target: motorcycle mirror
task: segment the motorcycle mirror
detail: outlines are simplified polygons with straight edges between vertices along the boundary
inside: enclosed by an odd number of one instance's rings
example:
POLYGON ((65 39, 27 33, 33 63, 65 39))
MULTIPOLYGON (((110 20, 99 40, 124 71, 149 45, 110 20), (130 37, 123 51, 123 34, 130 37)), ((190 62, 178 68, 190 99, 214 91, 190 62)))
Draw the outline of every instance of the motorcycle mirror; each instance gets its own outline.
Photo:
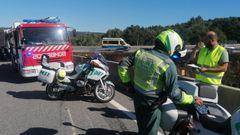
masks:
POLYGON ((44 66, 48 64, 49 62, 49 56, 45 54, 43 54, 41 58, 41 65, 44 66))

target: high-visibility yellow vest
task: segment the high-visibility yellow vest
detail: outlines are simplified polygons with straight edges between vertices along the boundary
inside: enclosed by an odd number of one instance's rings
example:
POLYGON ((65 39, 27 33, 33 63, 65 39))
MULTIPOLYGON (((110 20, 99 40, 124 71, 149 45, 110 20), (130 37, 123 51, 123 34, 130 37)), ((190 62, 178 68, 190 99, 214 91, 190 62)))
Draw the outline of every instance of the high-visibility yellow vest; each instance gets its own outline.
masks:
POLYGON ((152 90, 161 92, 159 91, 163 90, 163 88, 164 86, 161 74, 165 73, 169 66, 169 64, 168 64, 158 57, 157 55, 161 55, 158 52, 154 51, 147 51, 140 49, 140 50, 136 52, 135 56, 134 65, 134 84, 136 85, 143 90, 148 91, 152 91, 152 90), (152 54, 155 52, 157 54, 152 54))
MULTIPOLYGON (((219 66, 219 61, 222 55, 225 48, 219 45, 217 47, 210 51, 208 48, 201 48, 199 54, 197 62, 198 65, 202 67, 215 67, 219 66)), ((196 80, 210 84, 214 84, 219 85, 221 84, 222 77, 224 76, 224 72, 200 72, 198 69, 196 72, 196 80)))
MULTIPOLYGON (((165 91, 165 81, 163 77, 163 74, 167 71, 170 66, 171 61, 170 58, 164 59, 163 54, 160 53, 154 50, 150 50, 148 51, 141 49, 136 52, 134 60, 134 81, 133 79, 135 90, 145 95, 157 95, 163 91, 165 91)), ((118 72, 121 80, 125 83, 130 81, 128 67, 120 66, 118 68, 118 72)), ((178 103, 183 104, 190 104, 194 102, 193 96, 189 95, 188 96, 185 92, 181 91, 182 98, 178 101, 178 103)))

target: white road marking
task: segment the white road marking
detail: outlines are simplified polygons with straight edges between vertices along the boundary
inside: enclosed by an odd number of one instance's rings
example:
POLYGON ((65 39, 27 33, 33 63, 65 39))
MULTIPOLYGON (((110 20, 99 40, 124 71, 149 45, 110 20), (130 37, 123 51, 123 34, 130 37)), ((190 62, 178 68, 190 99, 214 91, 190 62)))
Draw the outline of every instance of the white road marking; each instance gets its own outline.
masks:
POLYGON ((126 108, 114 100, 111 100, 109 103, 113 105, 115 107, 121 111, 126 115, 133 120, 135 121, 133 122, 138 122, 136 120, 136 116, 132 113, 126 108))
MULTIPOLYGON (((114 100, 111 100, 109 103, 111 104, 119 110, 121 111, 135 122, 137 123, 136 118, 137 117, 126 108, 114 100)), ((70 121, 72 125, 75 125, 73 120, 72 117, 70 110, 71 109, 65 108, 67 111, 70 121)), ((77 135, 76 131, 74 127, 71 127, 73 134, 73 135, 77 135)), ((161 132, 158 131, 158 135, 162 135, 161 132)), ((89 117, 88 119, 91 121, 89 117)), ((91 126, 93 126, 92 123, 91 126)))
MULTIPOLYGON (((72 125, 75 125, 73 121, 72 116, 70 110, 71 109, 65 108, 67 111, 70 121, 72 125)), ((77 135, 75 128, 72 126, 71 127, 73 134, 73 135, 77 135)))
MULTIPOLYGON (((126 108, 114 100, 111 100, 109 103, 113 105, 115 107, 121 111, 135 122, 137 123, 136 118, 137 117, 126 108)), ((162 135, 162 133, 158 131, 158 135, 162 135)))

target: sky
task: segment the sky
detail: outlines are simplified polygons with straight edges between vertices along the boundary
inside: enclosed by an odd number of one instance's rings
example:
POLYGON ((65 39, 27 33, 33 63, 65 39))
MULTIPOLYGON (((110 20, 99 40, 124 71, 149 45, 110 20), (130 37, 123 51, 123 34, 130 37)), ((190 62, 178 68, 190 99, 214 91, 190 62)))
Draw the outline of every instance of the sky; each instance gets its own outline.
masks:
POLYGON ((62 23, 64 23, 71 27, 75 27, 78 31, 91 32, 105 32, 110 29, 118 28, 122 30, 131 25, 138 25, 144 27, 159 25, 165 26, 180 23, 187 22, 190 18, 200 16, 205 20, 226 17, 240 17, 240 0, 1 0, 0 9, 0 27, 10 27, 14 22, 18 22, 24 19, 39 19, 51 16, 56 16, 60 18, 62 23))

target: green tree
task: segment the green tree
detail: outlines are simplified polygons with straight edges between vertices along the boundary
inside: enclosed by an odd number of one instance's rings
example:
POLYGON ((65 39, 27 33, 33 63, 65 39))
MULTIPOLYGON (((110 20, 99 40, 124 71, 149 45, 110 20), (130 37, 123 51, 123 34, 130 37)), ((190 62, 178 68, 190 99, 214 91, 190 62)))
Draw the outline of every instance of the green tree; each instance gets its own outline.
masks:
POLYGON ((199 16, 195 18, 192 18, 185 24, 185 28, 190 30, 186 33, 187 35, 185 36, 188 36, 188 43, 191 44, 197 44, 195 43, 199 41, 203 39, 202 38, 206 33, 208 30, 208 29, 205 24, 204 20, 199 16))
POLYGON ((124 31, 124 40, 125 38, 127 42, 132 45, 144 45, 144 38, 145 40, 144 33, 144 28, 137 25, 136 26, 132 25, 131 26, 126 28, 124 31))
POLYGON ((125 41, 132 45, 153 45, 154 43, 154 38, 162 31, 170 28, 175 30, 175 31, 179 33, 184 41, 184 44, 195 44, 200 40, 202 40, 202 37, 205 36, 206 32, 210 30, 211 30, 215 31, 218 35, 221 43, 227 43, 232 42, 236 43, 236 42, 240 43, 240 17, 219 18, 207 20, 202 20, 204 19, 200 16, 199 16, 191 18, 191 19, 185 23, 176 24, 163 27, 159 25, 147 27, 141 27, 138 25, 132 25, 128 27, 124 30, 123 31, 117 28, 111 29, 108 30, 105 34, 99 33, 91 33, 87 32, 83 33, 78 33, 78 36, 72 39, 72 42, 76 45, 97 45, 101 42, 101 38, 104 37, 120 37, 125 39, 125 41))
POLYGON ((107 33, 103 35, 103 37, 107 37, 118 38, 123 37, 123 31, 120 30, 120 29, 114 28, 116 29, 111 29, 106 32, 107 33))

